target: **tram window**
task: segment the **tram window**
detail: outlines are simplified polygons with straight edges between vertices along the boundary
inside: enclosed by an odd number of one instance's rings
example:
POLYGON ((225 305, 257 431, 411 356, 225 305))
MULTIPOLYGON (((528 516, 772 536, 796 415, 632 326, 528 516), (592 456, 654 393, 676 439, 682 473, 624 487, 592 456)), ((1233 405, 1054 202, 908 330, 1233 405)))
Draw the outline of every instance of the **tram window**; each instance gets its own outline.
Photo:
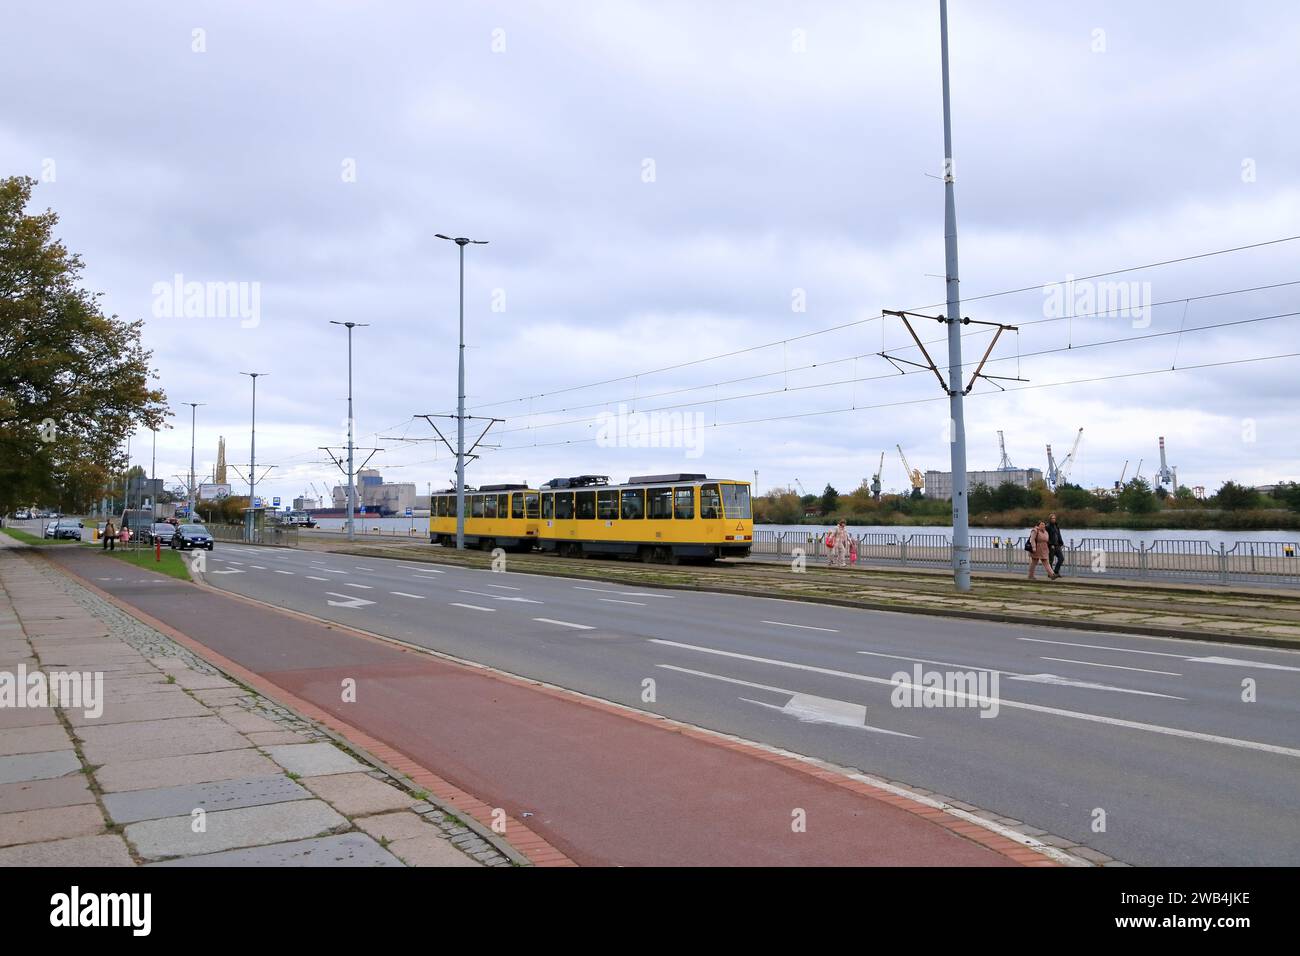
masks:
POLYGON ((511 496, 511 502, 510 517, 513 519, 522 519, 524 516, 524 502, 522 493, 513 493, 511 496))
POLYGON ((454 516, 456 510, 454 500, 448 496, 442 496, 439 500, 439 516, 443 517, 454 516))
POLYGON ((671 488, 651 488, 647 490, 648 508, 648 519, 672 519, 672 496, 673 492, 671 488))
POLYGON ((640 489, 634 490, 623 490, 621 496, 621 519, 626 520, 643 519, 645 510, 644 491, 640 489))
POLYGON ((601 520, 611 520, 618 518, 617 509, 616 491, 597 491, 597 518, 601 520))
POLYGON ((524 494, 526 519, 537 519, 539 516, 539 494, 530 492, 524 494))
POLYGON ((541 496, 541 503, 542 513, 541 515, 543 519, 552 519, 554 515, 554 494, 548 493, 541 496))
POLYGON ((435 496, 432 503, 432 515, 436 517, 445 517, 445 498, 441 496, 435 496))
POLYGON ((476 518, 480 518, 484 517, 484 495, 473 495, 471 499, 471 508, 470 517, 476 518))
POLYGON ((509 515, 510 511, 509 495, 503 493, 498 496, 497 512, 499 517, 505 518, 509 515))
POLYGON ((576 492, 576 519, 595 519, 595 491, 576 492))
POLYGON ((562 492, 554 494, 555 504, 555 518, 558 520, 569 520, 573 518, 574 514, 574 501, 572 492, 562 492))
POLYGON ((483 501, 481 513, 482 517, 487 518, 493 518, 497 517, 497 502, 498 500, 496 495, 487 495, 482 497, 483 501))
POLYGON ((749 486, 744 484, 723 484, 722 490, 724 501, 725 514, 727 518, 748 519, 752 517, 749 486))
POLYGON ((674 519, 679 520, 692 520, 694 516, 694 487, 679 487, 674 490, 674 519))
POLYGON ((700 487, 700 518, 705 519, 716 519, 722 516, 721 500, 718 484, 707 484, 700 487))

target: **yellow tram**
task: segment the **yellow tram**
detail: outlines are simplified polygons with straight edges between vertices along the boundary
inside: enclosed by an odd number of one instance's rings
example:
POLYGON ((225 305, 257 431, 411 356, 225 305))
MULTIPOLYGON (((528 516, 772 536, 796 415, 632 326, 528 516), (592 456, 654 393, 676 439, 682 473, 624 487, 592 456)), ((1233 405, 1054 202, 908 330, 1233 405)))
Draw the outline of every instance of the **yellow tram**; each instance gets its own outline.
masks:
MULTIPOLYGON (((537 549, 566 556, 607 555, 633 557, 662 563, 748 556, 754 539, 749 482, 709 478, 703 474, 667 474, 633 477, 622 485, 610 485, 607 476, 586 475, 549 481, 538 490, 522 485, 487 486, 466 493, 465 542, 469 546, 523 550, 537 549)), ((430 524, 430 542, 454 547, 456 518, 455 491, 435 493, 430 524)))

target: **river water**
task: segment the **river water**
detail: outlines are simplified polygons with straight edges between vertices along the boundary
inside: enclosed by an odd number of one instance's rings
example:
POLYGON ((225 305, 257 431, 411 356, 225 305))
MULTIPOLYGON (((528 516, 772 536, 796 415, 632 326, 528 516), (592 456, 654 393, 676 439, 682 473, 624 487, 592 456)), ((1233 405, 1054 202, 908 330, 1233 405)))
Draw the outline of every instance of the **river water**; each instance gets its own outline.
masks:
MULTIPOLYGON (((1300 542, 1300 532, 1278 530, 1250 531, 1179 530, 1075 529, 1064 527, 1062 531, 1067 541, 1085 538, 1119 538, 1149 545, 1154 540, 1207 540, 1216 547, 1221 543, 1230 547, 1237 541, 1269 542, 1276 541, 1300 542)), ((357 533, 380 533, 401 536, 421 536, 427 533, 428 517, 357 517, 356 524, 357 533)), ((941 535, 950 540, 951 526, 852 526, 847 528, 853 534, 882 533, 904 537, 916 534, 941 535)), ((804 525, 755 525, 755 531, 813 532, 830 530, 830 526, 804 525)), ((971 535, 995 535, 1006 538, 1020 538, 1028 532, 1028 528, 970 528, 971 535)), ((320 530, 341 531, 345 523, 344 518, 320 518, 317 525, 320 530)))

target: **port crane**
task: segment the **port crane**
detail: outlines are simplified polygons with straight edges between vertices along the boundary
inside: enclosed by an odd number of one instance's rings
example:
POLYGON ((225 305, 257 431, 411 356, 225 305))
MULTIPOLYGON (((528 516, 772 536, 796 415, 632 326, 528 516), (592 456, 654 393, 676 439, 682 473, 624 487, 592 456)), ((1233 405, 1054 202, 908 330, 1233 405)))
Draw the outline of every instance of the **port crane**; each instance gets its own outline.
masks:
POLYGON ((1007 453, 1005 445, 1004 434, 1002 430, 998 430, 997 434, 999 443, 1000 453, 1000 463, 998 469, 1000 471, 1012 471, 1016 470, 1015 466, 1011 462, 1007 453))
POLYGON ((1048 464, 1047 483, 1050 490, 1054 493, 1059 485, 1065 484, 1068 480, 1069 471, 1075 462, 1083 430, 1082 426, 1077 433, 1070 453, 1058 463, 1054 458, 1051 445, 1047 445, 1047 456, 1048 464))
POLYGON ((919 490, 923 488, 924 484, 924 479, 922 473, 918 470, 911 467, 906 458, 900 444, 896 446, 909 481, 914 490, 919 490))
POLYGON ((1122 488, 1129 464, 1129 460, 1126 460, 1122 469, 1120 479, 1116 482, 1114 487, 1118 489, 1122 488))
POLYGON ((881 483, 885 453, 882 451, 880 458, 880 462, 876 473, 873 474, 870 485, 871 492, 874 500, 878 502, 881 497, 881 483))

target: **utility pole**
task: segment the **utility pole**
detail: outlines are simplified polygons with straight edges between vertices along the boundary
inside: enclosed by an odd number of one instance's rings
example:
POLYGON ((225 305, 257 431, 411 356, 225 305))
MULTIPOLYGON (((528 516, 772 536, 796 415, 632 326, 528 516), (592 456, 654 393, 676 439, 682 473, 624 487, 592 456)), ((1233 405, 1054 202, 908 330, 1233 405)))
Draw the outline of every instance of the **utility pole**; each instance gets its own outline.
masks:
POLYGON ((464 249, 467 244, 488 244, 487 240, 474 240, 463 237, 454 238, 441 234, 436 234, 437 238, 454 242, 459 246, 460 273, 459 340, 458 375, 458 410, 457 415, 458 429, 456 486, 457 502, 456 545, 458 550, 464 550, 465 492, 464 471, 465 449, 464 427, 465 415, 464 273, 464 249))
POLYGON ((952 554, 954 582, 957 591, 970 591, 970 563, 967 474, 962 380, 961 315, 959 279, 954 166, 951 127, 947 0, 940 0, 941 55, 944 141, 946 313, 948 323, 949 381, 951 432, 952 505, 953 521, 952 554))
POLYGON ((192 412, 191 468, 189 473, 187 511, 187 516, 190 521, 194 520, 196 503, 195 472, 195 433, 196 409, 206 403, 188 402, 183 404, 190 405, 192 412))
POLYGON ((256 482, 255 447, 256 401, 256 382, 258 377, 264 376, 271 373, 249 372, 241 372, 240 374, 249 376, 252 381, 252 422, 250 440, 249 507, 247 513, 248 517, 245 523, 245 541, 252 543, 255 536, 256 515, 254 510, 256 506, 255 489, 256 482))
POLYGON ((347 512, 347 540, 355 541, 355 525, 354 518, 356 507, 356 499, 354 457, 354 427, 352 381, 352 330, 356 327, 368 327, 367 323, 343 322, 329 320, 334 324, 346 327, 348 340, 348 464, 347 475, 348 481, 347 512))
POLYGON ((151 485, 151 523, 157 521, 157 512, 156 467, 156 442, 157 428, 152 429, 152 453, 150 477, 151 485))

